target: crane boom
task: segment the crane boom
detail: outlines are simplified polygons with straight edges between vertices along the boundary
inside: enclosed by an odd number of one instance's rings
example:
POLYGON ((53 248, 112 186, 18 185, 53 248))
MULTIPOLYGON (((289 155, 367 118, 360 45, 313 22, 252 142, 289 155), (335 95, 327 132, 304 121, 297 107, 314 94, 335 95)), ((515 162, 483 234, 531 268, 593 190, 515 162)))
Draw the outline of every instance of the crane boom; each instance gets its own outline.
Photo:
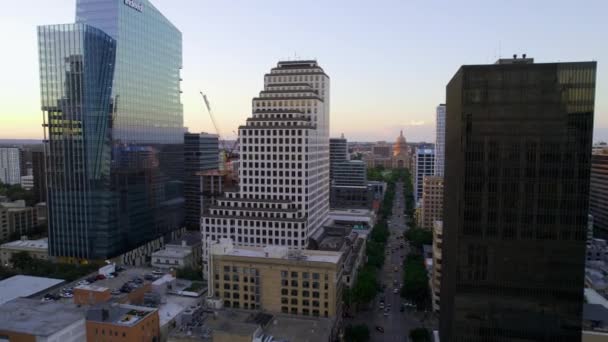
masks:
POLYGON ((217 134, 218 134, 218 137, 221 141, 221 133, 219 128, 216 122, 208 100, 206 95, 201 91, 200 90, 200 94, 201 94, 210 117, 213 125, 217 134))

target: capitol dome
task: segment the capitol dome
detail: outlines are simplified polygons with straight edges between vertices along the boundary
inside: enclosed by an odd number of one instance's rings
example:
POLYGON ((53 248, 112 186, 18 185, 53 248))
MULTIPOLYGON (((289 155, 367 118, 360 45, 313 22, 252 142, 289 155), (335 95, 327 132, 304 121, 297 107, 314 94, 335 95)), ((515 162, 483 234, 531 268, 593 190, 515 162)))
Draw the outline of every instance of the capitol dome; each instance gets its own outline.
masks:
POLYGON ((401 130, 399 135, 396 140, 393 146, 393 156, 398 156, 402 154, 402 153, 407 155, 407 143, 402 130, 401 130))

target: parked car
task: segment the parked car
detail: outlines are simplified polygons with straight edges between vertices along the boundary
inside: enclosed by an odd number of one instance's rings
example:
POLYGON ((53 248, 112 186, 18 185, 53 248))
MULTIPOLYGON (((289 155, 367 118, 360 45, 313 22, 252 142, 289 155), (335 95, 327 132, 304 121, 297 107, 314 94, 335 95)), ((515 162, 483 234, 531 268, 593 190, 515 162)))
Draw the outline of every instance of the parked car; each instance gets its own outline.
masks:
POLYGON ((398 294, 399 293, 399 289, 398 288, 394 288, 393 292, 394 294, 398 294))
POLYGON ((98 274, 96 277, 97 280, 102 280, 106 279, 106 276, 102 274, 98 274))
POLYGON ((375 328, 378 332, 383 333, 384 333, 384 328, 380 326, 376 326, 375 328))

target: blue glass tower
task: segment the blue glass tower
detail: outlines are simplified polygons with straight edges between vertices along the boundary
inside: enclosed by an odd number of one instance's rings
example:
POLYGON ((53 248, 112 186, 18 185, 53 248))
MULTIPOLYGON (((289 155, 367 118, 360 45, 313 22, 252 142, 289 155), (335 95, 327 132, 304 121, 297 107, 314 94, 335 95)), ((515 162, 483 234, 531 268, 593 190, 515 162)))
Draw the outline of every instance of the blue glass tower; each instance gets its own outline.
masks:
MULTIPOLYGON (((180 71, 182 63, 181 34, 151 3, 145 0, 76 0, 76 23, 84 27, 94 27, 114 41, 115 58, 108 88, 111 92, 108 96, 111 107, 108 115, 111 127, 108 131, 108 151, 104 160, 108 176, 102 187, 107 200, 96 204, 95 218, 98 212, 108 212, 107 217, 101 225, 83 228, 100 232, 109 243, 74 253, 51 247, 51 255, 81 259, 104 259, 123 254, 171 232, 183 226, 184 214, 183 181, 183 111, 180 99, 180 71)), ((63 234, 65 229, 63 224, 50 222, 50 246, 73 245, 72 236, 63 234), (62 232, 54 238, 54 232, 62 232)), ((53 158, 53 151, 49 150, 48 158, 53 158)), ((80 203, 71 203, 77 208, 80 203)))
POLYGON ((101 30, 83 24, 42 26, 38 28, 42 111, 46 113, 45 122, 47 137, 47 204, 49 209, 50 241, 50 254, 80 258, 90 258, 93 251, 108 251, 112 244, 111 237, 107 232, 113 221, 110 213, 112 195, 109 190, 110 179, 111 127, 111 91, 115 60, 116 41, 101 30))

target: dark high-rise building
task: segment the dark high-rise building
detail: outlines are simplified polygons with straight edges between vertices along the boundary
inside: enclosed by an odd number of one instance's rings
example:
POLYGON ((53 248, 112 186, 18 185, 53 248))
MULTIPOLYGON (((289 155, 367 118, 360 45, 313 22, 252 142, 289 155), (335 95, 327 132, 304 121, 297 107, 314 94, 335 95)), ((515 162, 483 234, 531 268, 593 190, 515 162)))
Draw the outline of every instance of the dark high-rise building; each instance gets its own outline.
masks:
POLYGON ((535 64, 529 59, 498 60, 497 64, 462 66, 447 86, 445 178, 440 327, 441 340, 453 342, 469 341, 581 341, 584 270, 594 105, 596 62, 535 64))
POLYGON ((46 176, 45 155, 43 150, 41 148, 40 150, 36 149, 31 151, 32 159, 32 172, 34 184, 33 191, 36 203, 42 202, 46 202, 46 195, 47 191, 46 176))
POLYGON ((128 1, 114 0, 76 0, 76 25, 66 26, 67 34, 60 26, 39 28, 41 91, 48 126, 48 147, 47 166, 49 225, 49 255, 74 259, 103 259, 123 255, 123 262, 138 262, 134 259, 152 251, 160 237, 166 236, 184 225, 183 168, 183 117, 180 99, 180 71, 182 62, 181 33, 147 0, 128 1), (144 247, 133 253, 127 253, 139 247, 144 247), (55 70, 69 70, 64 74, 55 70))
POLYGON ((359 160, 350 160, 348 152, 348 143, 342 134, 341 138, 334 138, 330 139, 330 208, 371 208, 372 192, 368 187, 367 182, 366 166, 364 162, 359 160))
POLYGON ((591 158, 592 162, 590 192, 590 213, 593 218, 593 230, 595 235, 601 238, 608 238, 608 148, 604 148, 598 150, 593 153, 591 158))
POLYGON ((219 143, 217 135, 202 133, 185 133, 184 138, 184 157, 185 179, 184 192, 186 203, 186 222, 187 226, 200 231, 201 205, 201 201, 203 194, 201 187, 201 177, 199 173, 201 172, 219 169, 219 143))

